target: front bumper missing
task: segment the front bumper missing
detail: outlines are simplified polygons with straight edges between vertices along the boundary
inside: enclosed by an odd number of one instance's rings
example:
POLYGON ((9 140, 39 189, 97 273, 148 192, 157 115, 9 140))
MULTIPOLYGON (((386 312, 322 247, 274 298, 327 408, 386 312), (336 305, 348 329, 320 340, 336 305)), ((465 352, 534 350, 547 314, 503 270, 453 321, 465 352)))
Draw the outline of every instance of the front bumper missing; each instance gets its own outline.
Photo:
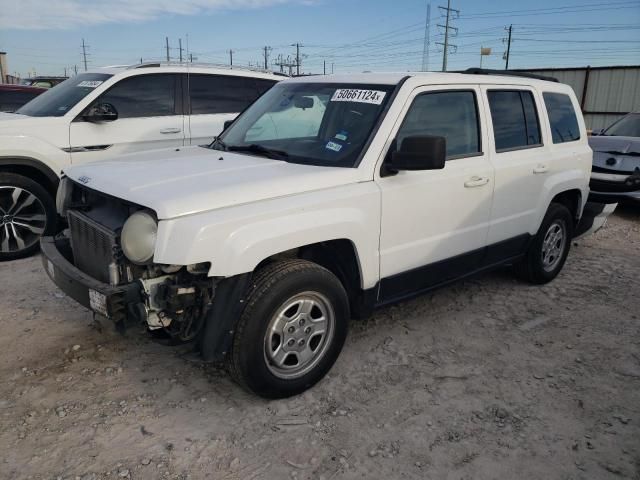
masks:
POLYGON ((45 236, 41 238, 42 261, 46 272, 53 282, 66 294, 85 307, 118 323, 123 322, 127 319, 129 309, 143 301, 141 287, 137 282, 120 286, 113 286, 101 282, 89 276, 73 265, 69 238, 45 236))

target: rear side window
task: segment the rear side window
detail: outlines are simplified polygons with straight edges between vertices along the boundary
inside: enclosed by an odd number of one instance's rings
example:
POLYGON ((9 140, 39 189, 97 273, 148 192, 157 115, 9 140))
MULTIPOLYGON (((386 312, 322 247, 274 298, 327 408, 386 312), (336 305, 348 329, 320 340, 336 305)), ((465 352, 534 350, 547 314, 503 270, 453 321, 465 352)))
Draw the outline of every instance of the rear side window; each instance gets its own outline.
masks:
POLYGON ((98 103, 110 103, 116 108, 119 118, 130 118, 151 117, 175 115, 175 94, 177 74, 150 74, 148 75, 140 75, 123 79, 98 98, 98 103))
POLYGON ((233 76, 199 75, 189 75, 189 83, 191 114, 238 113, 242 111, 263 93, 271 87, 275 82, 254 79, 249 77, 233 76))
POLYGON ((578 123, 575 111, 571 100, 569 96, 565 94, 545 92, 543 96, 550 124, 553 144, 574 141, 580 139, 580 135, 578 123))
POLYGON ((530 147, 541 145, 540 127, 534 100, 532 93, 528 91, 508 90, 488 90, 488 97, 494 131, 495 147, 497 152, 530 147))
POLYGON ((409 136, 424 135, 442 136, 446 138, 447 158, 473 155, 478 154, 481 150, 480 146, 477 109, 474 91, 448 91, 421 94, 415 98, 396 137, 398 147, 400 147, 403 139, 409 136))

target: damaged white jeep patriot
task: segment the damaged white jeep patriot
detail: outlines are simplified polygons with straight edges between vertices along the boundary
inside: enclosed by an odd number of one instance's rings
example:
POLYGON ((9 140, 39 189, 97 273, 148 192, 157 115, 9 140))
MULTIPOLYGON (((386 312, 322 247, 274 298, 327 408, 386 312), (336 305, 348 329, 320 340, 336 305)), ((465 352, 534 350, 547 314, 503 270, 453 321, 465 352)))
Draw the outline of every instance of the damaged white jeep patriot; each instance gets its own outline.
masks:
POLYGON ((68 169, 57 194, 57 209, 69 222, 62 235, 42 238, 43 264, 49 276, 69 296, 120 326, 139 323, 178 342, 194 342, 206 361, 225 361, 232 376, 246 388, 264 397, 284 397, 302 392, 321 379, 333 365, 345 341, 349 319, 369 315, 373 309, 503 264, 512 264, 523 279, 540 284, 552 280, 562 269, 587 198, 592 156, 576 97, 568 86, 535 78, 507 75, 430 73, 422 74, 367 74, 296 78, 278 83, 244 112, 210 145, 151 151, 68 169))

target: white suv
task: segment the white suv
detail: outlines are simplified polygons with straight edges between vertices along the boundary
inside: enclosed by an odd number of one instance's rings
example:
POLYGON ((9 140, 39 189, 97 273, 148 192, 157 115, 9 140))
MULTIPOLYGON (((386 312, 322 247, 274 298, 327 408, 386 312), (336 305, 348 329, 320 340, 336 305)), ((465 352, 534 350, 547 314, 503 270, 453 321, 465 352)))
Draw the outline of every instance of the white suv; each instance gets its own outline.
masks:
POLYGON ((194 341, 206 360, 224 360, 238 383, 267 398, 298 394, 322 378, 334 363, 345 341, 349 318, 369 315, 373 309, 429 290, 477 272, 511 263, 526 280, 540 284, 552 280, 562 269, 587 198, 592 156, 576 97, 570 87, 549 81, 511 76, 429 73, 425 74, 371 74, 297 78, 280 82, 253 104, 211 145, 152 152, 69 169, 58 193, 58 210, 68 218, 70 229, 61 236, 42 238, 43 265, 54 282, 76 301, 122 326, 137 322, 178 342, 194 341))
POLYGON ((37 248, 40 234, 54 233, 57 219, 53 200, 61 171, 69 166, 113 157, 132 152, 167 147, 179 147, 209 143, 223 128, 224 122, 232 119, 258 97, 283 77, 272 74, 245 69, 158 63, 100 69, 71 78, 33 100, 13 114, 0 114, 0 261, 31 254, 37 248))

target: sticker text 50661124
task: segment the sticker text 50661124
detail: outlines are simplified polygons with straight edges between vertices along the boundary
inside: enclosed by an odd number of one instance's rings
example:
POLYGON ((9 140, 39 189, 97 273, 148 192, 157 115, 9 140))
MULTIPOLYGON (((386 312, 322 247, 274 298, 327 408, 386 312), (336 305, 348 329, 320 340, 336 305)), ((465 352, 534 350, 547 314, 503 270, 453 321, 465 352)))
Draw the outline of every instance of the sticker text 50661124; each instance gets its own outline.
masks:
POLYGON ((382 91, 358 89, 337 89, 333 95, 330 101, 356 102, 380 105, 385 97, 386 92, 382 91))

